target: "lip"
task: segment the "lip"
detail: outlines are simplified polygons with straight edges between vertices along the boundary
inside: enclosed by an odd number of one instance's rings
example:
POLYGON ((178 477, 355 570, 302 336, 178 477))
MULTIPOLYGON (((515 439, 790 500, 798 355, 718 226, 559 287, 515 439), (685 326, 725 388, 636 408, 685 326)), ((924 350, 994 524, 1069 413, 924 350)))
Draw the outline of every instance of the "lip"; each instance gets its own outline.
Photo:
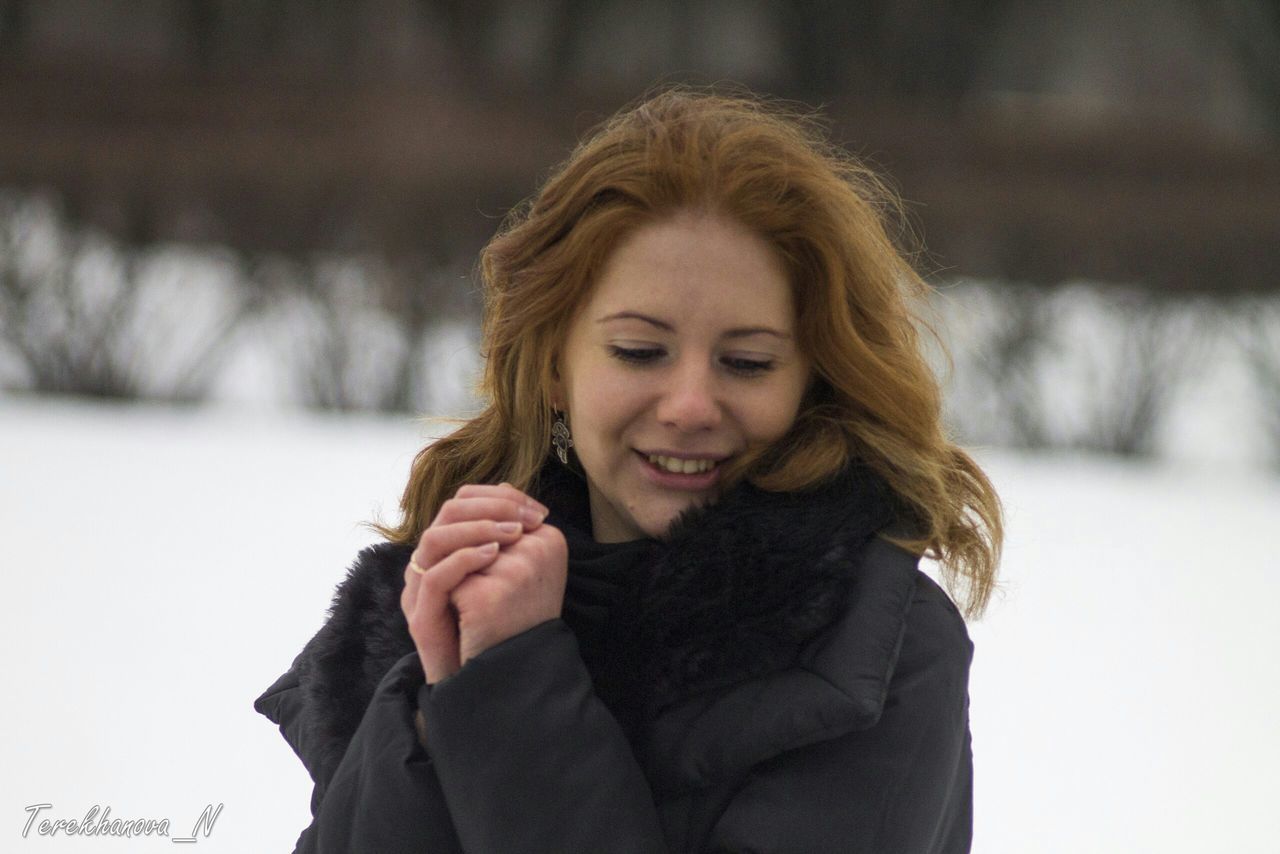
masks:
POLYGON ((708 452, 701 453, 666 450, 659 449, 649 450, 641 450, 637 449, 637 453, 647 457, 651 455, 656 456, 662 456, 687 460, 691 459, 696 460, 708 459, 713 460, 718 463, 728 458, 731 454, 720 454, 708 452))
MULTIPOLYGON (((689 491, 701 491, 711 488, 719 480, 720 472, 719 466, 703 473, 678 474, 659 469, 648 462, 649 452, 635 451, 636 460, 642 471, 643 476, 651 483, 665 488, 689 491)), ((662 452, 650 452, 656 455, 675 457, 682 459, 717 459, 717 462, 726 458, 662 452)))

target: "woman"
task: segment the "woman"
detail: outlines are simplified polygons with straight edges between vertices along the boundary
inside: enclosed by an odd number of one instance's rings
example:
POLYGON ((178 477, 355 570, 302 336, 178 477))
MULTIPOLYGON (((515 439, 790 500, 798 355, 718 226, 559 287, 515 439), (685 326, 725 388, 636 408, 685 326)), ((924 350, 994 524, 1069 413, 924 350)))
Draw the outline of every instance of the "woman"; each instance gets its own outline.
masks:
POLYGON ((971 647, 959 610, 916 566, 921 553, 935 557, 971 615, 980 613, 992 589, 1001 528, 998 501, 982 471, 943 435, 937 386, 920 352, 909 302, 925 288, 892 244, 881 215, 887 196, 868 172, 825 144, 808 123, 751 100, 669 90, 618 115, 587 140, 483 250, 481 269, 486 294, 484 412, 418 454, 389 541, 364 551, 337 592, 328 622, 255 707, 278 724, 314 778, 313 818, 297 850, 381 852, 968 851, 971 834, 971 765, 966 693, 971 647))

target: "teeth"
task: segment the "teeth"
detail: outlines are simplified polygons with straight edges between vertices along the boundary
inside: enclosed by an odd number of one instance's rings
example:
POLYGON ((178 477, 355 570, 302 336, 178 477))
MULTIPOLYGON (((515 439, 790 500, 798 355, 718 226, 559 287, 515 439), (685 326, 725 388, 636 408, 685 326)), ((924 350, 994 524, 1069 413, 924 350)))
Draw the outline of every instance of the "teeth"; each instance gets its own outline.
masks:
POLYGON ((703 473, 712 469, 717 465, 716 461, 707 459, 693 460, 685 460, 657 455, 648 455, 647 459, 652 464, 672 473, 685 474, 703 473))

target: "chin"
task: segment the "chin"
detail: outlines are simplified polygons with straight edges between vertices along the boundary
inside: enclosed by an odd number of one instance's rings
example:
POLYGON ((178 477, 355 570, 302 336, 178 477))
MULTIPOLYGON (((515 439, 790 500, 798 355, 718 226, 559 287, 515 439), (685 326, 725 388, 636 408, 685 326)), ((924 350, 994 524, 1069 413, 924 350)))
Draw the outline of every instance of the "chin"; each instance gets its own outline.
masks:
POLYGON ((641 529, 645 531, 646 535, 652 538, 661 540, 666 539, 671 527, 679 517, 688 511, 696 509, 710 502, 710 499, 703 501, 689 501, 680 505, 671 506, 661 519, 656 519, 641 524, 641 529))

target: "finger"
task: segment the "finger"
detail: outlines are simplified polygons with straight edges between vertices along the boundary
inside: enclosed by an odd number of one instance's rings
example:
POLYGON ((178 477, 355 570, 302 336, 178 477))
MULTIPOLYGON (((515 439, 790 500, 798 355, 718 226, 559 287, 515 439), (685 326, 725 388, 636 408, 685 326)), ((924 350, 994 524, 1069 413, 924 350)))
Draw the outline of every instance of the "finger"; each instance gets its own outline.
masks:
POLYGON ((405 569, 405 586, 401 596, 401 605, 428 683, 433 684, 457 671, 460 667, 459 650, 459 634, 455 619, 448 609, 433 612, 428 608, 418 607, 418 596, 424 574, 418 571, 419 567, 415 559, 411 558, 405 569))
POLYGON ((416 604, 421 583, 426 569, 419 557, 419 552, 415 551, 410 557, 404 571, 404 585, 401 596, 401 606, 407 618, 411 617, 416 604))
POLYGON ((499 552, 499 545, 496 541, 485 544, 458 549, 434 565, 419 578, 415 611, 435 615, 446 614, 448 607, 450 594, 468 575, 482 570, 491 565, 499 552))
POLYGON ((532 530, 541 524, 547 514, 542 510, 507 498, 493 497, 460 497, 445 501, 431 526, 476 520, 511 521, 521 522, 526 530, 532 530))
POLYGON ((410 633, 414 640, 430 683, 448 674, 457 667, 459 637, 457 619, 450 600, 450 592, 471 574, 482 571, 493 562, 499 551, 497 542, 460 549, 434 566, 430 572, 416 573, 411 566, 405 572, 415 577, 412 588, 407 584, 401 598, 410 633))
POLYGON ((450 607, 436 608, 429 602, 420 605, 417 598, 420 591, 422 575, 413 571, 411 567, 406 571, 414 577, 413 587, 406 585, 402 600, 409 632, 414 641, 428 683, 433 684, 457 671, 460 666, 460 636, 455 614, 450 607))
POLYGON ((419 571, 421 567, 415 560, 416 553, 405 566, 404 577, 405 582, 401 598, 402 609, 408 614, 412 605, 416 600, 418 587, 423 573, 419 571))
POLYGON ((460 548, 481 545, 495 541, 502 545, 507 545, 517 540, 523 531, 522 523, 515 521, 495 521, 488 518, 473 521, 439 524, 435 524, 423 532, 413 558, 422 569, 429 570, 438 562, 460 548))
POLYGON ((455 495, 459 497, 480 497, 493 496, 507 498, 521 504, 525 504, 541 511, 545 514, 549 512, 549 508, 529 495, 519 490, 509 483, 505 482, 496 485, 486 484, 466 484, 460 487, 455 495))

